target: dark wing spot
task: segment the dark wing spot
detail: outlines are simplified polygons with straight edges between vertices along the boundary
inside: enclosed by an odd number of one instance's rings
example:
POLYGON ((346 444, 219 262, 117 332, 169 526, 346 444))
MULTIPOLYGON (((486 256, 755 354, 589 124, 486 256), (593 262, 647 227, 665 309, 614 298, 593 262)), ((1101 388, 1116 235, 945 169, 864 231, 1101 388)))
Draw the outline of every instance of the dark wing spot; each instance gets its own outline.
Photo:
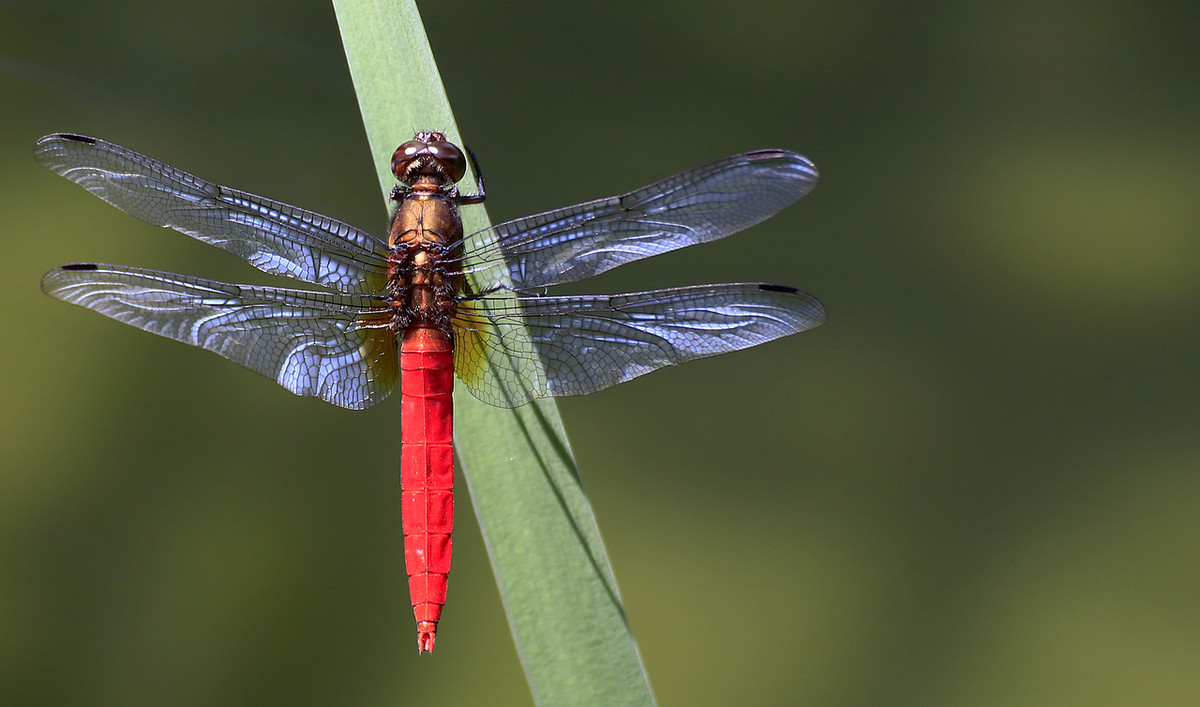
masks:
POLYGON ((794 294, 800 291, 796 288, 788 286, 767 284, 759 284, 759 289, 764 291, 794 294))
POLYGON ((61 133, 57 136, 66 139, 93 145, 97 144, 97 139, 82 135, 69 133, 61 133))
POLYGON ((98 270, 98 265, 94 263, 74 263, 72 264, 67 264, 60 267, 61 270, 73 271, 90 270, 98 270))

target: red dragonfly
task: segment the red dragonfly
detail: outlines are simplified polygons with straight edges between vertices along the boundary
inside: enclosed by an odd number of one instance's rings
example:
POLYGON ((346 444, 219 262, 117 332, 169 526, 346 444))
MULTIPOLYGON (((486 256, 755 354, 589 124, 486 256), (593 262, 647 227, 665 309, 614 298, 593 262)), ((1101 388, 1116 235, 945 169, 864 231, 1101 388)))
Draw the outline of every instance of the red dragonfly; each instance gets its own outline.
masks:
POLYGON ((502 407, 517 407, 540 397, 588 394, 669 365, 752 346, 820 325, 826 313, 817 299, 792 287, 755 283, 706 285, 597 296, 547 296, 542 288, 580 280, 635 260, 727 236, 757 224, 810 192, 818 175, 812 162, 793 152, 768 150, 738 154, 630 192, 514 220, 464 237, 457 207, 485 200, 483 180, 477 176, 476 194, 460 194, 456 185, 466 174, 467 157, 440 132, 420 132, 397 149, 392 158, 397 208, 386 241, 333 218, 213 183, 107 141, 74 134, 52 134, 37 141, 34 154, 41 163, 112 205, 148 223, 171 228, 233 253, 261 270, 328 288, 320 291, 233 284, 146 269, 89 263, 63 265, 47 273, 41 283, 46 294, 154 333, 209 350, 279 382, 292 392, 358 411, 380 402, 401 382, 403 532, 419 652, 432 651, 446 593, 453 521, 452 386, 455 373, 479 400, 502 407))

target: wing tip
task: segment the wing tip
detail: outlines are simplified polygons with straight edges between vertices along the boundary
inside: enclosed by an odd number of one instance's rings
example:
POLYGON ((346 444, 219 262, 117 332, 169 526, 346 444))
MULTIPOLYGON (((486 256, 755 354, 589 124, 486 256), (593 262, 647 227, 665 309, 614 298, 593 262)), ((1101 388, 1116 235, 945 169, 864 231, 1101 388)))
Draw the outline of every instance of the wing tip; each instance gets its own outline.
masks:
POLYGON ((793 297, 801 302, 806 325, 801 331, 813 328, 822 324, 826 321, 827 313, 824 305, 818 298, 811 294, 791 286, 765 283, 758 283, 757 288, 763 292, 779 294, 793 297))
POLYGON ((57 144, 66 141, 81 143, 94 146, 101 142, 99 139, 76 133, 61 132, 48 134, 38 139, 34 144, 36 154, 47 151, 57 144))
POLYGON ((74 133, 63 132, 48 134, 38 139, 34 144, 33 155, 37 161, 53 171, 61 174, 60 166, 56 160, 67 154, 71 148, 64 143, 79 143, 93 147, 98 146, 102 141, 96 138, 74 133))
POLYGON ((815 163, 807 157, 793 151, 778 149, 765 149, 746 153, 742 155, 754 169, 766 171, 772 178, 779 180, 779 188, 792 195, 794 202, 811 192, 819 181, 820 175, 815 163))
POLYGON ((59 292, 63 284, 64 280, 68 282, 72 279, 69 273, 76 272, 92 272, 100 270, 101 266, 96 263, 69 263, 54 268, 45 273, 40 282, 41 289, 46 294, 57 299, 65 299, 59 292))

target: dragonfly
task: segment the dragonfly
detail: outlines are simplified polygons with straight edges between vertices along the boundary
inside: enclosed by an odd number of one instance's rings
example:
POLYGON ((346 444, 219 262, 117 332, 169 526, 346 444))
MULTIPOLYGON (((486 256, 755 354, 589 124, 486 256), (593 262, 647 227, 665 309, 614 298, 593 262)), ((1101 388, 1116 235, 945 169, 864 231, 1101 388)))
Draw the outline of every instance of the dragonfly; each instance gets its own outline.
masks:
POLYGON ((275 380, 290 392, 358 411, 382 402, 399 384, 401 391, 401 476, 404 553, 420 653, 433 651, 447 591, 453 528, 452 391, 455 375, 477 399, 499 407, 512 408, 539 398, 589 394, 667 366, 753 346, 821 325, 826 313, 818 299, 793 287, 761 283, 710 284, 607 295, 549 295, 546 288, 588 278, 633 261, 729 236, 763 221, 811 191, 819 176, 811 160, 790 151, 763 150, 734 155, 626 193, 520 218, 464 236, 458 207, 481 203, 487 197, 477 162, 440 132, 422 131, 396 149, 390 165, 397 182, 389 197, 395 208, 385 239, 321 214, 214 183, 113 143, 77 134, 55 133, 38 140, 33 153, 43 165, 126 213, 233 253, 266 273, 299 280, 321 289, 300 289, 238 284, 147 269, 95 263, 72 263, 49 270, 41 282, 44 293, 141 329, 213 352, 275 380), (469 163, 475 174, 474 194, 458 190, 469 163))

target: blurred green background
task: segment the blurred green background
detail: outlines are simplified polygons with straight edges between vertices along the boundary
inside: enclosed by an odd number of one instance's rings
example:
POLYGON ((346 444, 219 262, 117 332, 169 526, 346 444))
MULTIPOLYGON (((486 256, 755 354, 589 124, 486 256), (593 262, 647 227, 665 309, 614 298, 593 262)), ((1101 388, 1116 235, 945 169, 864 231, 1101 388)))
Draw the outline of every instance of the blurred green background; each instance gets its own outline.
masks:
MULTIPOLYGON (((483 163, 495 221, 618 192, 739 150, 783 146, 809 155, 824 175, 815 193, 747 235, 610 272, 594 284, 598 291, 748 279, 793 284, 820 296, 831 316, 822 329, 746 352, 698 362, 560 405, 656 694, 663 705, 1194 705, 1200 692, 1200 140, 1200 16, 1194 2, 863 3, 790 1, 580 5, 464 0, 421 7, 460 126, 483 163)), ((0 7, 0 212, 3 226, 0 440, 0 701, 16 705, 525 705, 530 701, 466 494, 461 494, 454 574, 436 655, 417 657, 402 565, 398 499, 398 400, 359 414, 300 398, 228 362, 46 298, 37 287, 42 272, 61 263, 91 259, 243 281, 266 278, 222 252, 131 219, 35 164, 29 153, 36 137, 62 129, 105 137, 213 179, 383 231, 385 218, 330 6, 273 0, 184 4, 6 1, 0 7)))

